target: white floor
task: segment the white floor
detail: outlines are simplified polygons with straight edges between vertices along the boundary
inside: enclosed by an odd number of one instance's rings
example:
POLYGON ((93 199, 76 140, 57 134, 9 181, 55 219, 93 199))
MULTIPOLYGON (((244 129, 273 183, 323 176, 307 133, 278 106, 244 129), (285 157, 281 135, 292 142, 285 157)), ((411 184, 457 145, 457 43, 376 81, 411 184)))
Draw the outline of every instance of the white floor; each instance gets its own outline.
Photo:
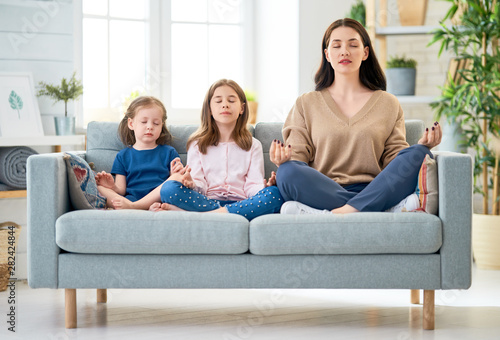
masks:
POLYGON ((0 292, 0 339, 120 339, 185 339, 208 340, 215 339, 228 340, 251 339, 391 339, 400 340, 423 339, 500 339, 500 272, 474 269, 472 286, 469 290, 436 291, 436 329, 432 331, 422 331, 422 305, 410 305, 410 292, 406 290, 135 290, 108 290, 108 304, 95 304, 95 290, 79 290, 77 296, 78 328, 69 330, 64 329, 64 290, 30 289, 25 282, 16 282, 14 296, 8 291, 0 292), (8 330, 10 306, 15 306, 15 333, 8 330), (9 297, 15 297, 15 305, 9 303, 9 297))

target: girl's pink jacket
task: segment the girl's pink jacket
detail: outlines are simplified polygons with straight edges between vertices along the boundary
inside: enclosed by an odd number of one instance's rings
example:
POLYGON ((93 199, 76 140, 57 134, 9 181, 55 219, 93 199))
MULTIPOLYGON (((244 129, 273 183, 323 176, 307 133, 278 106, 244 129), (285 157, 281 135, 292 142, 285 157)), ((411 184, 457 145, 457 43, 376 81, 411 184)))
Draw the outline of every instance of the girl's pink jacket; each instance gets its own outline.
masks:
POLYGON ((220 143, 216 146, 209 146, 205 155, 200 152, 196 142, 191 144, 187 154, 187 163, 191 168, 191 174, 196 186, 195 190, 205 195, 209 198, 224 201, 228 200, 233 201, 239 201, 253 196, 265 187, 264 180, 264 162, 262 146, 261 142, 254 138, 250 151, 243 151, 235 142, 220 143))

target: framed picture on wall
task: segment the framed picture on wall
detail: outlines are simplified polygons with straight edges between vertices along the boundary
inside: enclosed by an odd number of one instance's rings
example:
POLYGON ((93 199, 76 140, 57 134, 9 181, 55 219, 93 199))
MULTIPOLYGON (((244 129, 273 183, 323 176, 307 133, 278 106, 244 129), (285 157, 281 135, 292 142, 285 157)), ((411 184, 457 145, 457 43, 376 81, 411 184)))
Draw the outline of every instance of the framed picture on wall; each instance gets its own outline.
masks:
POLYGON ((38 103, 35 93, 34 87, 33 78, 31 73, 12 73, 0 72, 0 137, 36 137, 44 135, 38 103))

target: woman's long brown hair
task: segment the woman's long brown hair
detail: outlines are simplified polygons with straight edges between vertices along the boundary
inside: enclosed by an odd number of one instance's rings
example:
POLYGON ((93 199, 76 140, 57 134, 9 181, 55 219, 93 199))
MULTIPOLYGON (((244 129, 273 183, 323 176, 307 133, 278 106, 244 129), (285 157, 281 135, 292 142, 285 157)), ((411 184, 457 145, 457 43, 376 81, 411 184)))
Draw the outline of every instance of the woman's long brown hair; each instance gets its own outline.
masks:
POLYGON ((356 20, 347 18, 337 20, 330 25, 324 34, 321 53, 322 53, 322 60, 319 68, 315 75, 316 91, 320 91, 330 86, 333 82, 335 78, 335 73, 331 65, 326 58, 324 51, 328 48, 332 31, 339 27, 349 27, 354 29, 360 35, 364 47, 369 47, 369 53, 368 58, 361 63, 359 75, 361 83, 368 88, 372 90, 386 90, 386 81, 385 76, 375 54, 370 38, 365 28, 356 20))

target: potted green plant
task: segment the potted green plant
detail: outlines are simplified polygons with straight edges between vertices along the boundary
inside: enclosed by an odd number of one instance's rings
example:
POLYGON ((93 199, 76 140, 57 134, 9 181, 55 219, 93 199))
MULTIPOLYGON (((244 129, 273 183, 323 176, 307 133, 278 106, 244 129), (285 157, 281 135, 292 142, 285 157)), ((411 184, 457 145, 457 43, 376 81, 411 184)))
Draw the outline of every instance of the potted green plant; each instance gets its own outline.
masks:
POLYGON ((364 3, 363 0, 357 0, 357 2, 352 5, 349 12, 346 15, 347 18, 350 18, 356 20, 366 27, 366 8, 364 3))
POLYGON ((413 59, 404 57, 394 56, 389 58, 386 66, 387 92, 397 95, 415 95, 416 73, 417 62, 413 59))
POLYGON ((68 135, 75 134, 75 117, 68 117, 67 105, 69 100, 77 100, 83 93, 83 87, 80 80, 76 79, 76 72, 74 72, 69 80, 63 77, 59 85, 48 84, 44 82, 39 82, 40 89, 37 93, 37 96, 47 96, 53 99, 54 103, 61 101, 63 101, 65 105, 65 113, 64 117, 55 117, 56 135, 68 135))
POLYGON ((248 123, 253 124, 255 124, 257 120, 258 103, 256 98, 256 94, 254 91, 246 90, 245 91, 245 95, 247 100, 249 112, 249 118, 248 123))
POLYGON ((124 98, 123 97, 122 106, 122 110, 124 114, 134 99, 138 98, 139 96, 146 95, 146 93, 142 91, 137 90, 133 90, 129 95, 124 98))
POLYGON ((482 214, 474 214, 473 227, 473 241, 474 257, 479 268, 500 268, 500 253, 498 245, 500 241, 499 188, 498 152, 492 150, 492 139, 499 134, 500 126, 500 55, 498 45, 500 34, 500 7, 496 0, 447 0, 451 2, 450 9, 441 22, 441 27, 435 31, 430 44, 441 42, 440 55, 445 49, 452 51, 456 58, 463 61, 457 70, 459 81, 450 75, 446 84, 442 89, 442 96, 430 105, 435 109, 437 118, 445 118, 449 121, 458 122, 462 128, 464 144, 474 152, 475 161, 474 178, 474 191, 482 196, 482 214), (445 20, 452 18, 461 6, 460 24, 445 25, 445 20), (496 259, 492 259, 490 255, 496 252, 496 259), (492 223, 488 228, 487 223, 492 223), (490 231, 495 229, 496 233, 490 231))

